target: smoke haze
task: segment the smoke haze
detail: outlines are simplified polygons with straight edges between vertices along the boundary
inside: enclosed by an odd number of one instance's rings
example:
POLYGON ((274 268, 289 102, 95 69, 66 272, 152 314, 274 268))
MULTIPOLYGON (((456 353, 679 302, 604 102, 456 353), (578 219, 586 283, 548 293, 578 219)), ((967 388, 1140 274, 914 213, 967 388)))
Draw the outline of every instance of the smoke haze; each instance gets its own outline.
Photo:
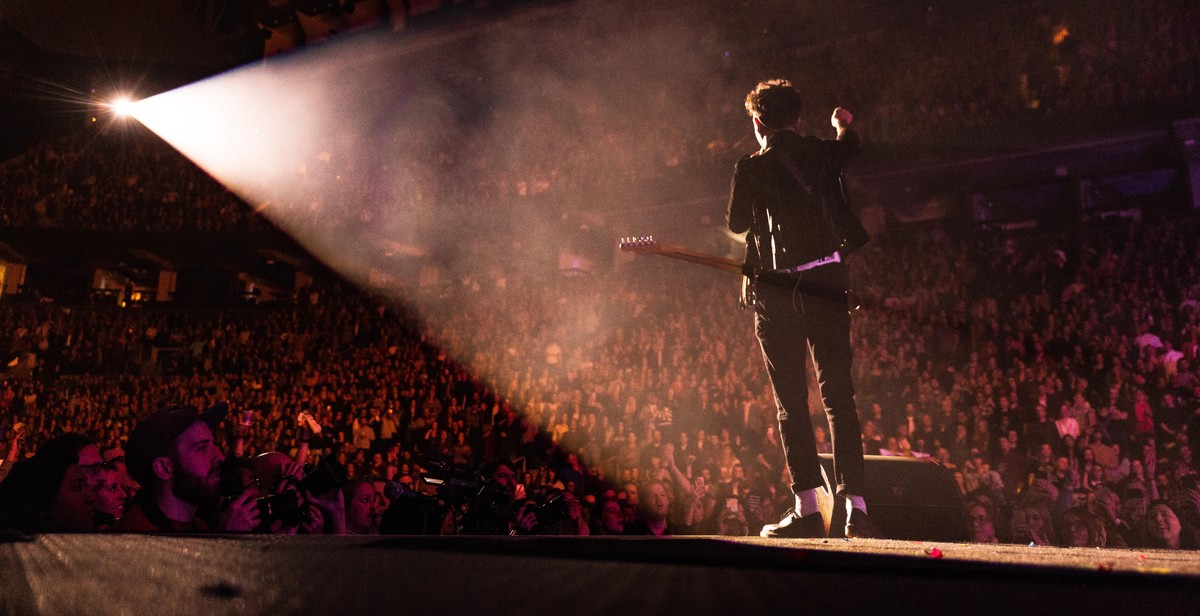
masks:
POLYGON ((477 377, 515 387, 513 375, 544 368, 543 346, 547 340, 578 348, 612 334, 620 317, 595 305, 595 295, 562 275, 612 261, 617 236, 633 232, 616 212, 697 196, 707 205, 685 217, 718 224, 711 207, 728 178, 688 176, 687 157, 714 134, 714 123, 749 85, 726 83, 720 67, 738 52, 728 46, 711 15, 645 7, 632 12, 607 3, 584 2, 516 17, 474 33, 430 33, 399 39, 387 33, 366 33, 331 41, 140 101, 133 115, 349 279, 383 289, 407 304, 431 329, 436 343, 453 352, 477 377), (551 300, 567 284, 573 305, 538 307, 553 319, 528 324, 530 304, 551 300), (634 178, 656 177, 651 190, 631 190, 634 178), (501 339, 508 349, 480 349, 501 339), (503 353, 505 366, 484 357, 503 353))

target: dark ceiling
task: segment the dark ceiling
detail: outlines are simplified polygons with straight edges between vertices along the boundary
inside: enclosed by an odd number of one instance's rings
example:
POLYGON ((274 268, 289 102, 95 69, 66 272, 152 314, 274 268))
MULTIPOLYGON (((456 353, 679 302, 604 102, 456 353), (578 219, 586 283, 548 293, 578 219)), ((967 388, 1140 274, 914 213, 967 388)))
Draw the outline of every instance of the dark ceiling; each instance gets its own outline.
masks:
POLYGON ((38 48, 50 53, 115 61, 202 67, 221 69, 244 62, 261 53, 262 42, 246 2, 239 0, 41 0, 0 0, 0 23, 7 26, 8 36, 17 35, 38 48))

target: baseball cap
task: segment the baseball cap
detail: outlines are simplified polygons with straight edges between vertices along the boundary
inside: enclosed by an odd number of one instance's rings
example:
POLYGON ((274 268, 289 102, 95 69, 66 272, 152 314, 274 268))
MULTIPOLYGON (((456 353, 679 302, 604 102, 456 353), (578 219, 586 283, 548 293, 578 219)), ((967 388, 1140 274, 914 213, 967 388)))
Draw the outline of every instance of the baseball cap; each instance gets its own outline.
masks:
POLYGON ((197 421, 202 421, 211 429, 215 429, 228 413, 228 403, 218 402, 201 413, 196 407, 185 405, 172 405, 156 411, 141 421, 132 432, 125 446, 127 470, 134 479, 144 485, 151 476, 151 468, 154 460, 167 455, 175 439, 197 421))

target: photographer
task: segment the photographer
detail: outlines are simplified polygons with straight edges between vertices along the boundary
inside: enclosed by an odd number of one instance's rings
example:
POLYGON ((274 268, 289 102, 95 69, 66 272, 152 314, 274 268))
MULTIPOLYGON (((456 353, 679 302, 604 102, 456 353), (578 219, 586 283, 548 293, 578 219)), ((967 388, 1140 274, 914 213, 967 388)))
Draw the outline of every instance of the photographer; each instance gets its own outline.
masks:
POLYGON ((463 511, 456 525, 456 532, 460 534, 506 535, 511 534, 519 527, 531 528, 530 512, 526 511, 524 521, 518 519, 515 504, 525 498, 523 487, 518 485, 515 467, 511 461, 499 458, 483 463, 477 475, 442 463, 422 477, 425 481, 439 486, 437 496, 448 503, 453 511, 463 511))
POLYGON ((484 464, 477 473, 469 469, 435 461, 428 463, 422 478, 425 484, 436 488, 436 498, 397 486, 398 497, 385 517, 395 520, 388 532, 429 532, 429 520, 432 514, 447 512, 444 516, 452 516, 454 533, 471 535, 589 535, 588 520, 578 499, 569 491, 553 489, 526 496, 524 487, 517 483, 517 474, 513 464, 505 459, 495 459, 484 464), (418 524, 418 517, 426 519, 418 524))
POLYGON ((117 532, 158 533, 249 532, 259 527, 261 520, 253 489, 247 489, 217 510, 215 520, 206 520, 199 515, 202 509, 218 505, 222 465, 225 456, 213 441, 213 431, 228 414, 228 404, 218 403, 202 413, 194 407, 177 405, 160 409, 144 419, 133 430, 126 447, 126 462, 130 475, 144 487, 124 517, 115 523, 112 530, 117 532))
POLYGON ((301 465, 280 452, 267 452, 250 459, 246 465, 253 477, 259 495, 256 501, 262 521, 259 531, 274 534, 346 534, 346 517, 340 488, 346 481, 344 467, 332 460, 325 460, 307 472, 301 465))
POLYGON ((396 535, 450 535, 456 533, 456 521, 450 506, 437 496, 439 488, 422 480, 418 485, 409 475, 401 475, 398 481, 386 481, 383 488, 384 498, 388 503, 379 525, 381 534, 396 535))
POLYGON ((543 493, 525 500, 517 509, 515 527, 512 534, 519 535, 553 535, 586 536, 590 534, 590 527, 580 502, 573 493, 565 490, 548 489, 543 493))

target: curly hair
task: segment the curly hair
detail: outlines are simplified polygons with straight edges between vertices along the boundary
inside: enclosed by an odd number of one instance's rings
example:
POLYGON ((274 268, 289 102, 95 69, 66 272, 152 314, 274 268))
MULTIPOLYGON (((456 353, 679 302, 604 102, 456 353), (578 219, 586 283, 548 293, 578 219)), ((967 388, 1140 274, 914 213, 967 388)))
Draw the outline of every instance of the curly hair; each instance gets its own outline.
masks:
POLYGON ((776 130, 782 129, 792 125, 799 119, 802 108, 802 99, 800 93, 791 82, 785 79, 773 79, 760 82, 746 97, 745 106, 749 115, 758 119, 769 128, 776 130))

